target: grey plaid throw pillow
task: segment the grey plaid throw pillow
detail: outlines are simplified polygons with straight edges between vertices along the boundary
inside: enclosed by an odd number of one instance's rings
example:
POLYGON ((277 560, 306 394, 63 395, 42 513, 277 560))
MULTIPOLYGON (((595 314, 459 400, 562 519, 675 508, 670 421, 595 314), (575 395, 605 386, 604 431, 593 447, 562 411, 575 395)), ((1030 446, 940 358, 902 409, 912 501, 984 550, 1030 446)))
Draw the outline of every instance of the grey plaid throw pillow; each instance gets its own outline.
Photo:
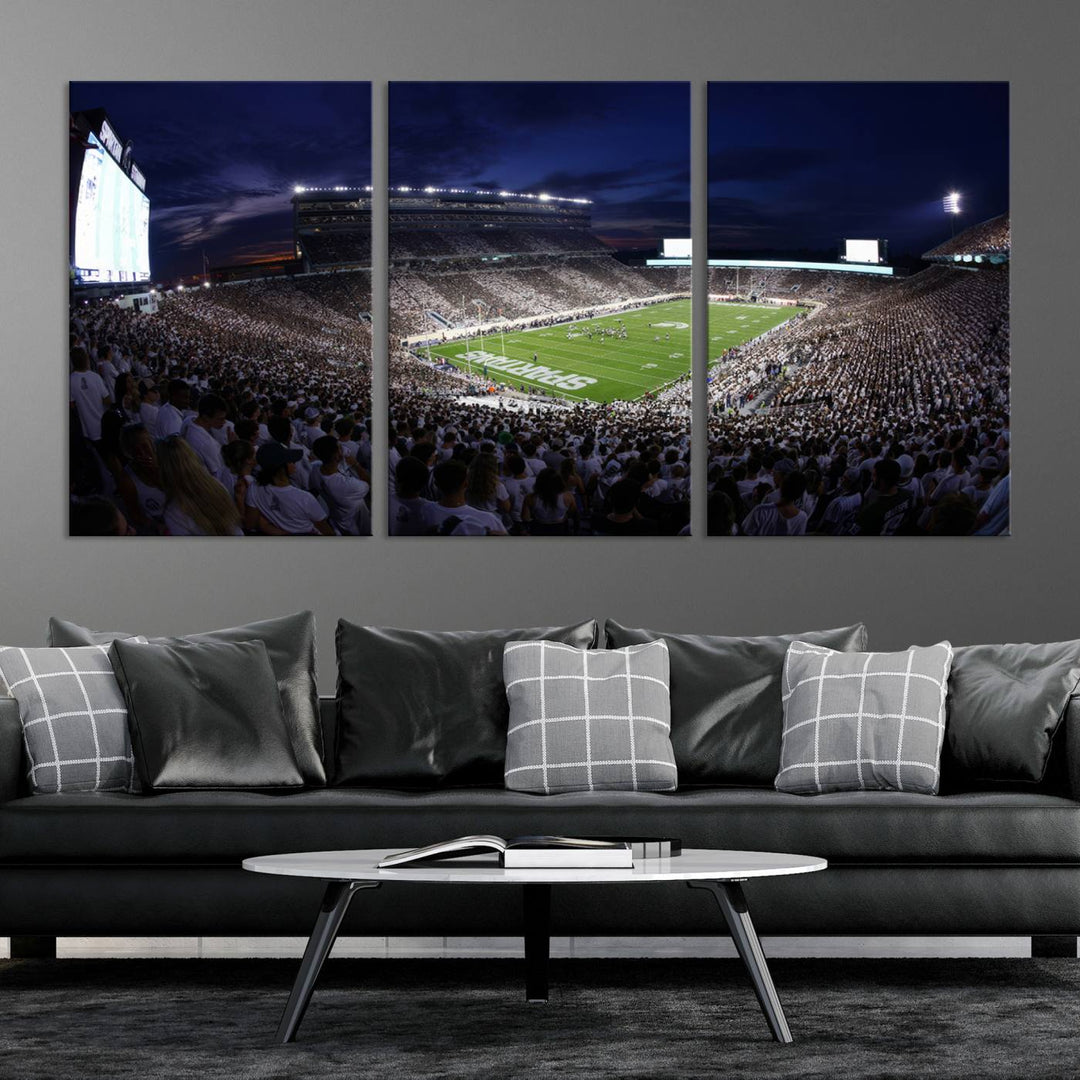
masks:
POLYGON ((94 646, 67 648, 30 648, 0 647, 0 673, 18 703, 29 767, 30 789, 35 793, 139 790, 128 729, 126 706, 109 660, 107 646, 94 646))
POLYGON ((510 789, 542 794, 613 790, 670 791, 677 787, 677 772, 670 740, 669 657, 666 643, 662 640, 613 650, 580 649, 550 641, 509 642, 504 648, 504 678, 510 709, 504 784, 510 789))
POLYGON ((949 642, 892 653, 841 652, 795 640, 788 648, 783 671, 783 727, 780 767, 775 783, 777 790, 798 794, 859 790, 893 790, 937 794, 939 783, 939 765, 945 727, 945 701, 953 651, 949 642))

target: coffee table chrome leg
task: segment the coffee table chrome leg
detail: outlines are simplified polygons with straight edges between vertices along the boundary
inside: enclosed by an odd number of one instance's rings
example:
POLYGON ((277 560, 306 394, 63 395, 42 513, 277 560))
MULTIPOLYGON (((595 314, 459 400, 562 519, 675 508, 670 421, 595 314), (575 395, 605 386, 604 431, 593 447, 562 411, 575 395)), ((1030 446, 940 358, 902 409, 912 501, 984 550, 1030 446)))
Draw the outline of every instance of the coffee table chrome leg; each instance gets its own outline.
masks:
POLYGON ((743 890, 738 882, 691 881, 686 883, 691 887, 708 889, 713 894, 724 917, 738 952, 748 971, 761 1008, 765 1015, 773 1035, 778 1042, 787 1044, 793 1041, 780 1000, 771 978, 764 953, 751 919, 743 890))
POLYGON ((523 885, 524 943, 526 974, 526 1002, 546 1002, 549 996, 548 983, 548 968, 550 949, 550 907, 551 885, 523 885))
POLYGON ((293 1041, 304 1015, 322 967, 332 948, 354 892, 360 889, 380 887, 378 882, 353 881, 349 882, 331 881, 327 885, 320 911, 311 934, 287 1003, 283 1012, 275 1037, 277 1043, 284 1044, 293 1041))

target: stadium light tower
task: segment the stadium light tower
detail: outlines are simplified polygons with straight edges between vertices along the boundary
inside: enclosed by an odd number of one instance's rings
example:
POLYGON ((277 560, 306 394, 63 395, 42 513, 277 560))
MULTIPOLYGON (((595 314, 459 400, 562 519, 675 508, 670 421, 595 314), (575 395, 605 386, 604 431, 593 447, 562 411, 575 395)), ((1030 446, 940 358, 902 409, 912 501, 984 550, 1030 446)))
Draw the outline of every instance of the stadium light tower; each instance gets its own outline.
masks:
POLYGON ((944 211, 950 218, 951 223, 952 235, 955 236, 956 226, 956 221, 961 212, 961 196, 959 192, 951 191, 943 197, 943 207, 944 211))

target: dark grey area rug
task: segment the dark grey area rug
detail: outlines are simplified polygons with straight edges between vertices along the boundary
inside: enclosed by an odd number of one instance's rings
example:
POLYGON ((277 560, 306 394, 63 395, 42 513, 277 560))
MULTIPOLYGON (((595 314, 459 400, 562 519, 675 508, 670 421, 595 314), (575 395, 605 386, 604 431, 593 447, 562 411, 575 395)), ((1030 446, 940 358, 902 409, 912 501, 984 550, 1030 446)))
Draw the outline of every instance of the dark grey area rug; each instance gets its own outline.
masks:
POLYGON ((770 965, 796 1042, 788 1047, 773 1042, 739 961, 657 960, 553 960, 550 1002, 540 1005, 523 1002, 521 962, 505 960, 352 960, 328 961, 295 1045, 276 1047, 271 1040, 298 964, 285 960, 118 960, 0 961, 0 1076, 5 1080, 62 1080, 93 1077, 127 1078, 376 1078, 641 1077, 824 1078, 1076 1077, 1080 1071, 1080 960, 776 960, 770 965))

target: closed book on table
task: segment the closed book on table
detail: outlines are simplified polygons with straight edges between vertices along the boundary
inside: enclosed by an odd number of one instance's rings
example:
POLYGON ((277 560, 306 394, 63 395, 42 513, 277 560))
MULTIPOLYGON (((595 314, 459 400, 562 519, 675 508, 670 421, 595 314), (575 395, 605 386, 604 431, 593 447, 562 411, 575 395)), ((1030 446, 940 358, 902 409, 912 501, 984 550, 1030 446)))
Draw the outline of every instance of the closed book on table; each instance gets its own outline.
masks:
POLYGON ((609 836, 593 836, 586 839, 629 844, 635 864, 646 859, 670 858, 681 855, 682 849, 682 843, 680 839, 663 837, 609 836))

